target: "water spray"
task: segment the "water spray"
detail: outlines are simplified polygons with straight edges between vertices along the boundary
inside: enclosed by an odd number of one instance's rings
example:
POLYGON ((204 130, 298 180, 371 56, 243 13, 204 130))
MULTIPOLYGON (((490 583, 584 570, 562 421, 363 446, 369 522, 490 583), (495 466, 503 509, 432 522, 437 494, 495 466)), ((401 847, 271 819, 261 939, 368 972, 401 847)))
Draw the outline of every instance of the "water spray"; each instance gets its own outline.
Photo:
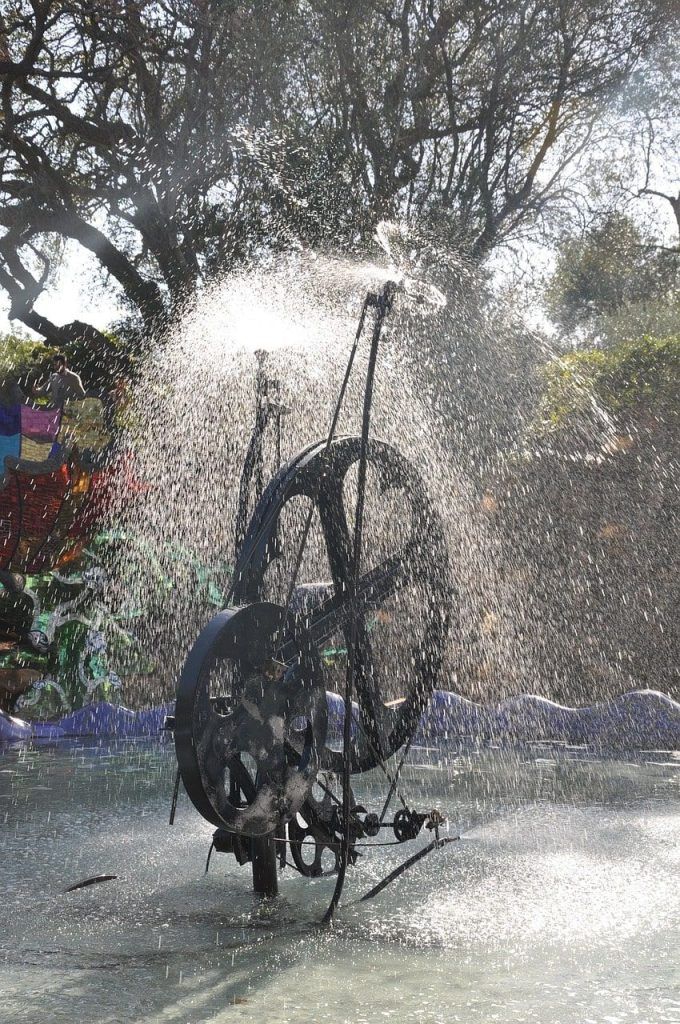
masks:
POLYGON ((280 398, 280 381, 268 375, 266 367, 267 355, 266 350, 257 350, 255 354, 257 365, 255 385, 255 420, 240 479, 235 531, 235 549, 238 554, 246 531, 250 509, 260 500, 263 491, 264 447, 267 433, 270 423, 274 428, 274 456, 276 470, 281 464, 281 442, 282 418, 289 411, 282 404, 280 398))
MULTIPOLYGON (((324 921, 330 921, 340 900, 348 864, 356 862, 359 847, 385 844, 361 843, 388 827, 395 835, 389 846, 416 838, 423 826, 436 830, 426 852, 440 847, 438 812, 413 811, 399 789, 399 775, 423 711, 436 684, 448 629, 449 562, 442 524, 414 467, 393 446, 370 437, 374 385, 382 332, 404 282, 388 279, 379 290, 367 292, 326 435, 280 467, 268 486, 264 486, 264 449, 273 423, 277 465, 280 461, 281 404, 277 382, 269 379, 264 353, 257 356, 255 421, 241 476, 235 533, 237 556, 226 608, 205 627, 190 652, 179 680, 173 725, 179 773, 193 804, 216 828, 211 849, 235 855, 240 864, 251 862, 255 892, 265 896, 276 895, 278 867, 285 865, 288 849, 295 867, 306 877, 321 874, 324 850, 335 856, 337 882, 324 921), (398 694, 383 691, 371 639, 372 624, 401 590, 416 593, 421 587, 426 597, 419 607, 425 636, 411 654, 408 673, 391 681, 398 694), (393 490, 400 495, 399 516, 412 532, 387 559, 369 568, 365 563, 367 477, 369 466, 377 473, 382 493, 393 490), (268 599, 264 576, 285 552, 280 520, 291 499, 305 498, 310 504, 296 542, 292 573, 281 604, 268 599), (346 666, 343 697, 342 749, 338 752, 326 743, 329 709, 322 653, 338 634, 345 637, 346 666), (338 435, 338 425, 360 345, 369 321, 372 325, 363 394, 360 435, 338 435), (350 776, 379 767, 390 785, 379 815, 355 804, 350 776), (316 513, 333 582, 299 583, 301 566, 316 513), (358 470, 352 530, 348 527, 344 482, 350 469, 358 470), (400 749, 404 753, 395 774, 388 769, 386 761, 400 749), (395 794, 402 804, 391 822, 384 819, 395 794), (311 845, 315 859, 308 863, 302 852, 311 845), (333 778, 341 780, 340 793, 333 790, 333 778), (311 791, 316 784, 323 797, 317 799, 311 791)), ((376 887, 374 895, 425 855, 421 851, 376 887)))
MULTIPOLYGON (((351 635, 348 655, 344 701, 343 740, 342 815, 345 826, 340 854, 340 861, 335 889, 329 906, 324 917, 324 923, 330 921, 340 898, 350 854, 351 834, 348 824, 350 819, 351 803, 350 779, 351 775, 351 728, 355 665, 357 650, 357 598, 361 569, 362 543, 368 444, 376 364, 380 339, 385 320, 391 311, 398 286, 395 281, 388 281, 379 293, 368 293, 364 308, 373 307, 376 311, 364 392, 359 469, 352 562, 350 577, 351 589, 349 596, 351 621, 351 635)), ((382 759, 382 751, 378 747, 378 752, 382 759)))

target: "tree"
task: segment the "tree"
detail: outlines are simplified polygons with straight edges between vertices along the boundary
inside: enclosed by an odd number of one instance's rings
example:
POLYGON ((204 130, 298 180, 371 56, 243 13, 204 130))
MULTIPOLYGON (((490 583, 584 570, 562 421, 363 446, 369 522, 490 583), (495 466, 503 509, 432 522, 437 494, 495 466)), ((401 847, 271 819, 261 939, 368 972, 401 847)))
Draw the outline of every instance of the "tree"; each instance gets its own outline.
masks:
POLYGON ((257 176, 257 153, 249 154, 249 145, 271 113, 269 105, 281 59, 276 53, 278 24, 285 19, 278 4, 224 5, 176 0, 162 4, 129 0, 69 3, 35 0, 9 5, 0 28, 4 37, 2 154, 1 159, 4 235, 0 243, 0 282, 10 294, 13 315, 57 345, 84 335, 101 344, 102 338, 88 325, 76 323, 60 328, 39 314, 34 306, 53 266, 46 238, 72 239, 95 256, 104 270, 119 283, 130 308, 138 312, 147 330, 162 322, 210 264, 223 262, 246 245, 238 217, 249 202, 247 183, 257 176), (237 157, 230 131, 240 124, 248 125, 251 135, 243 144, 247 156, 237 157), (237 169, 239 158, 251 165, 251 178, 237 169), (268 82, 268 95, 263 97, 260 80, 268 82))
POLYGON ((645 685, 679 697, 680 678, 677 670, 680 635, 677 629, 679 533, 677 488, 680 442, 680 336, 661 339, 646 336, 607 348, 582 348, 545 365, 545 390, 536 427, 512 472, 496 490, 505 496, 506 558, 529 574, 529 621, 524 627, 526 641, 547 694, 570 703, 590 702, 645 685))
POLYGON ((3 121, 0 136, 0 282, 11 298, 11 314, 55 345, 82 339, 101 346, 106 339, 87 323, 57 325, 40 313, 37 302, 60 255, 54 241, 73 240, 96 257, 103 271, 120 285, 127 304, 147 333, 166 323, 201 279, 262 251, 299 240, 354 245, 383 217, 406 214, 434 225, 448 243, 478 262, 503 241, 528 228, 566 198, 563 173, 587 143, 601 104, 627 77, 667 25, 674 5, 666 0, 399 0, 387 4, 373 0, 299 0, 289 3, 260 0, 12 0, 4 5, 0 29, 3 121))
POLYGON ((547 364, 544 370, 545 389, 539 417, 543 431, 561 431, 579 421, 587 421, 593 410, 606 409, 608 416, 624 420, 634 418, 643 419, 652 416, 661 421, 679 422, 678 397, 680 393, 680 336, 659 339, 648 336, 620 344, 606 350, 586 348, 569 353, 547 364))
POLYGON ((562 185, 563 173, 587 142, 604 100, 624 81, 664 26, 663 5, 535 0, 438 4, 409 2, 388 5, 360 2, 339 5, 328 0, 311 4, 315 37, 322 43, 314 52, 314 82, 328 83, 316 104, 320 117, 332 122, 344 137, 344 146, 357 151, 363 168, 363 185, 378 216, 390 216, 400 209, 446 222, 455 247, 477 260, 566 198, 562 185))
POLYGON ((666 246, 673 251, 680 252, 680 192, 677 169, 678 128, 677 117, 677 100, 680 93, 680 50, 676 34, 663 39, 660 44, 636 70, 619 100, 624 122, 628 124, 627 139, 630 159, 620 161, 615 173, 622 194, 636 201, 646 198, 661 204, 673 216, 675 231, 674 245, 666 246))
POLYGON ((663 304, 669 299, 677 304, 680 279, 680 260, 676 254, 659 247, 627 216, 614 212, 600 222, 595 222, 581 235, 569 238, 563 243, 558 256, 555 271, 548 285, 546 303, 551 318, 567 332, 595 323, 601 324, 603 319, 633 306, 663 304))

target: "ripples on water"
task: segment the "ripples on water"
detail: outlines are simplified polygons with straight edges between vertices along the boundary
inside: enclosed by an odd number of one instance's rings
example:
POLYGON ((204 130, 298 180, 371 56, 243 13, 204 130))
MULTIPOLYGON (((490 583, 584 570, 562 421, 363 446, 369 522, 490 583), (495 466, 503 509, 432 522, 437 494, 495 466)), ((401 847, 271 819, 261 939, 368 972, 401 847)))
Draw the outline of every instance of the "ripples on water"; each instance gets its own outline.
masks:
MULTIPOLYGON (((349 905, 415 848, 411 845, 365 852, 346 889, 345 906, 331 931, 316 926, 330 895, 332 879, 304 880, 286 871, 278 901, 257 904, 249 891, 249 874, 228 858, 215 856, 208 878, 202 873, 211 831, 182 797, 174 829, 167 826, 174 762, 171 746, 143 742, 91 747, 81 742, 51 748, 6 750, 0 761, 0 818, 3 864, 0 886, 5 915, 2 937, 2 1021, 128 1021, 217 1022, 236 1020, 360 1022, 377 1020, 636 1024, 680 1021, 680 887, 680 755, 660 752, 636 754, 627 761, 600 759, 583 751, 544 746, 504 750, 449 751, 444 767, 423 751, 404 777, 404 788, 424 810, 436 805, 446 809, 462 841, 428 858, 370 903, 349 905), (62 896, 66 885, 98 873, 116 873, 119 879, 62 896)), ((376 803, 382 781, 369 776, 356 787, 361 798, 376 803)))

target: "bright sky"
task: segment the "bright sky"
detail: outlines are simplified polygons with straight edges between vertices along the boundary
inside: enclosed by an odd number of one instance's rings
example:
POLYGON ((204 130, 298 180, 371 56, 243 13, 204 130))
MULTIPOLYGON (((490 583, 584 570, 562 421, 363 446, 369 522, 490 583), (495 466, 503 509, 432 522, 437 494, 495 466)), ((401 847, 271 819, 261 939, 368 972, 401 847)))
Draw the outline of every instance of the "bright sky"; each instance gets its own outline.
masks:
MULTIPOLYGON (((75 243, 70 243, 66 248, 61 269, 53 285, 45 291, 36 305, 37 310, 58 325, 66 324, 77 318, 100 329, 106 328, 121 312, 112 289, 103 286, 102 277, 95 269, 95 260, 75 243)), ((18 321, 8 321, 9 299, 4 291, 0 288, 0 334, 14 331, 31 334, 25 326, 18 321)))

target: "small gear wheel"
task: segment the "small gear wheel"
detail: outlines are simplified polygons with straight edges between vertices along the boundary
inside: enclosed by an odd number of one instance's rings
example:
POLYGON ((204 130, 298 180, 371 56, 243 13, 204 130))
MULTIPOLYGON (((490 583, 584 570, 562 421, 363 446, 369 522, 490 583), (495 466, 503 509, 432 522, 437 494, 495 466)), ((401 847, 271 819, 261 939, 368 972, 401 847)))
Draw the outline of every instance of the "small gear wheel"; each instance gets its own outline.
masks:
POLYGON ((293 862, 300 873, 307 877, 318 877, 336 873, 339 866, 339 857, 340 837, 334 835, 325 828, 313 825, 306 820, 299 812, 288 824, 288 834, 293 862))
MULTIPOLYGON (((300 873, 308 877, 315 877, 337 873, 340 859, 340 847, 343 836, 340 782, 335 774, 329 772, 320 774, 311 789, 303 806, 287 828, 293 862, 300 873)), ((350 840, 352 844, 349 861, 354 864, 358 855, 352 846, 364 833, 358 814, 364 813, 364 808, 357 805, 350 787, 350 840)))

